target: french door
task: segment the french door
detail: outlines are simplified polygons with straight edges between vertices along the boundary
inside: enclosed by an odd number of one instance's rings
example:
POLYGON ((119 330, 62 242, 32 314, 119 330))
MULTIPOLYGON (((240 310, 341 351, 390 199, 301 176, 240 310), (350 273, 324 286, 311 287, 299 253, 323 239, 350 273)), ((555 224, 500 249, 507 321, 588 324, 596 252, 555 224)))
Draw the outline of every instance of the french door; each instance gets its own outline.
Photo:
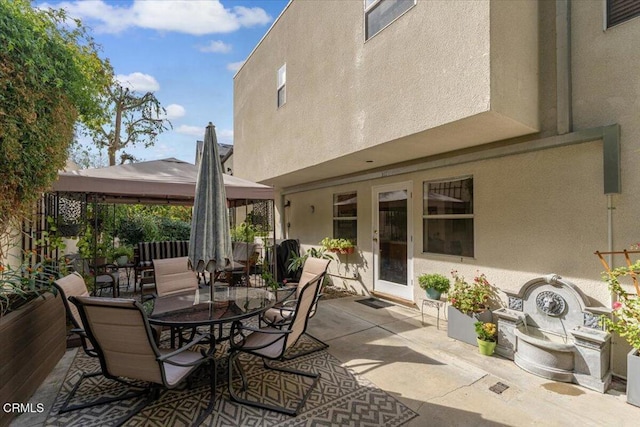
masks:
POLYGON ((374 290, 380 292, 408 300, 413 301, 412 264, 412 252, 411 213, 412 197, 411 193, 412 183, 408 182, 373 187, 373 231, 374 279, 374 290))

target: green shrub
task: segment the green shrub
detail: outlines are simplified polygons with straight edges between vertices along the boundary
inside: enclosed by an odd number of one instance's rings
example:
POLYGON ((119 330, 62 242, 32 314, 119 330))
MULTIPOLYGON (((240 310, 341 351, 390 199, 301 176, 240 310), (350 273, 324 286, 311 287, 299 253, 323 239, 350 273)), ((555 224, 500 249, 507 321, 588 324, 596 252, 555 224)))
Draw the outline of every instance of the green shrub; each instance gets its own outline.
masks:
POLYGON ((106 90, 112 74, 109 64, 99 58, 95 44, 79 21, 68 21, 63 11, 53 11, 33 8, 29 0, 0 0, 0 140, 1 144, 0 167, 3 178, 0 182, 0 229, 4 231, 9 222, 26 214, 34 203, 56 178, 58 171, 64 167, 68 150, 73 141, 76 121, 79 120, 86 124, 98 122, 104 118, 99 99, 106 90))
POLYGON ((450 282, 448 278, 442 275, 433 273, 435 274, 423 274, 418 277, 419 285, 422 289, 426 289, 431 288, 438 292, 445 293, 449 291, 450 287, 450 282))

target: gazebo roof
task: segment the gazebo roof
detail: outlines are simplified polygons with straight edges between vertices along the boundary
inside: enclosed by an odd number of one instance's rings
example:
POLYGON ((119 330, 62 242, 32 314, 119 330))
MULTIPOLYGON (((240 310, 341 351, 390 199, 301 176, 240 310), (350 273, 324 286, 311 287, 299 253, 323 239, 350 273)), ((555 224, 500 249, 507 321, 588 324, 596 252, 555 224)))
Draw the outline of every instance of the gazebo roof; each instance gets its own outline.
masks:
MULTIPOLYGON (((197 174, 197 167, 190 163, 173 158, 113 166, 103 168, 67 171, 63 171, 58 174, 58 179, 53 185, 53 191, 58 192, 83 193, 96 195, 103 201, 109 203, 136 203, 159 204, 169 203, 189 205, 193 203, 197 174)), ((226 194, 228 200, 272 200, 274 196, 273 188, 226 174, 224 178, 226 194)))

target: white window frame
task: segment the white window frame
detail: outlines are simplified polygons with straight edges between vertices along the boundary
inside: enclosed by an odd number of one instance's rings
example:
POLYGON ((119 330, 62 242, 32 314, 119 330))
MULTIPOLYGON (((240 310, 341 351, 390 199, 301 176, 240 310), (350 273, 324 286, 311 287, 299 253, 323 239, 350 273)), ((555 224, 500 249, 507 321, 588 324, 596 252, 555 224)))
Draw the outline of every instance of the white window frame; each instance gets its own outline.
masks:
POLYGON ((418 0, 413 0, 413 5, 396 17, 374 34, 370 35, 367 34, 367 20, 369 13, 377 7, 386 0, 363 0, 364 8, 363 33, 365 42, 371 39, 391 25, 397 20, 416 6, 418 0))
POLYGON ((285 105, 287 96, 286 95, 286 62, 277 70, 277 107, 279 108, 285 105), (283 100, 280 104, 280 94, 283 90, 283 100))
MULTIPOLYGON (((358 220, 357 214, 358 204, 358 192, 354 190, 355 191, 346 191, 337 193, 333 193, 332 200, 332 229, 334 221, 354 221, 356 225, 356 236, 357 238, 358 220), (356 199, 356 216, 335 216, 333 211, 333 207, 335 203, 336 196, 347 195, 349 194, 354 194, 356 199)), ((336 236, 334 231, 332 231, 333 238, 344 238, 344 236, 336 236)), ((356 244, 358 242, 354 241, 352 243, 356 244)))
POLYGON ((465 176, 455 177, 443 179, 423 181, 423 187, 422 191, 423 195, 423 210, 422 214, 423 220, 423 235, 424 237, 425 220, 436 219, 472 219, 474 223, 473 228, 473 256, 463 256, 437 252, 428 252, 426 249, 426 242, 423 241, 423 246, 422 251, 424 253, 442 256, 449 256, 453 257, 474 259, 476 251, 475 250, 476 235, 475 218, 475 209, 474 213, 466 214, 433 214, 425 213, 425 208, 424 204, 428 202, 428 194, 425 198, 424 190, 426 184, 428 189, 428 184, 442 183, 456 181, 462 181, 467 179, 471 179, 475 186, 475 178, 471 175, 467 175, 465 176))

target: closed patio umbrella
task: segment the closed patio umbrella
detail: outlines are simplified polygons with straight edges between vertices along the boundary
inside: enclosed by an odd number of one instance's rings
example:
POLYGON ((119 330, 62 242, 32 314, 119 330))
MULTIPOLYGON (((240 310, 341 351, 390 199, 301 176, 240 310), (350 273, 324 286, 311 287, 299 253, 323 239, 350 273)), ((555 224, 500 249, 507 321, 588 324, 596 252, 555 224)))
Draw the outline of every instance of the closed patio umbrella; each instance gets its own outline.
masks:
MULTIPOLYGON (((210 122, 206 129, 202 155, 198 170, 196 185, 189 246, 189 268, 198 272, 208 271, 213 277, 215 272, 223 269, 232 263, 232 247, 229 226, 227 202, 223 177, 214 125, 210 122)), ((211 301, 213 301, 213 286, 211 286, 211 301)))

